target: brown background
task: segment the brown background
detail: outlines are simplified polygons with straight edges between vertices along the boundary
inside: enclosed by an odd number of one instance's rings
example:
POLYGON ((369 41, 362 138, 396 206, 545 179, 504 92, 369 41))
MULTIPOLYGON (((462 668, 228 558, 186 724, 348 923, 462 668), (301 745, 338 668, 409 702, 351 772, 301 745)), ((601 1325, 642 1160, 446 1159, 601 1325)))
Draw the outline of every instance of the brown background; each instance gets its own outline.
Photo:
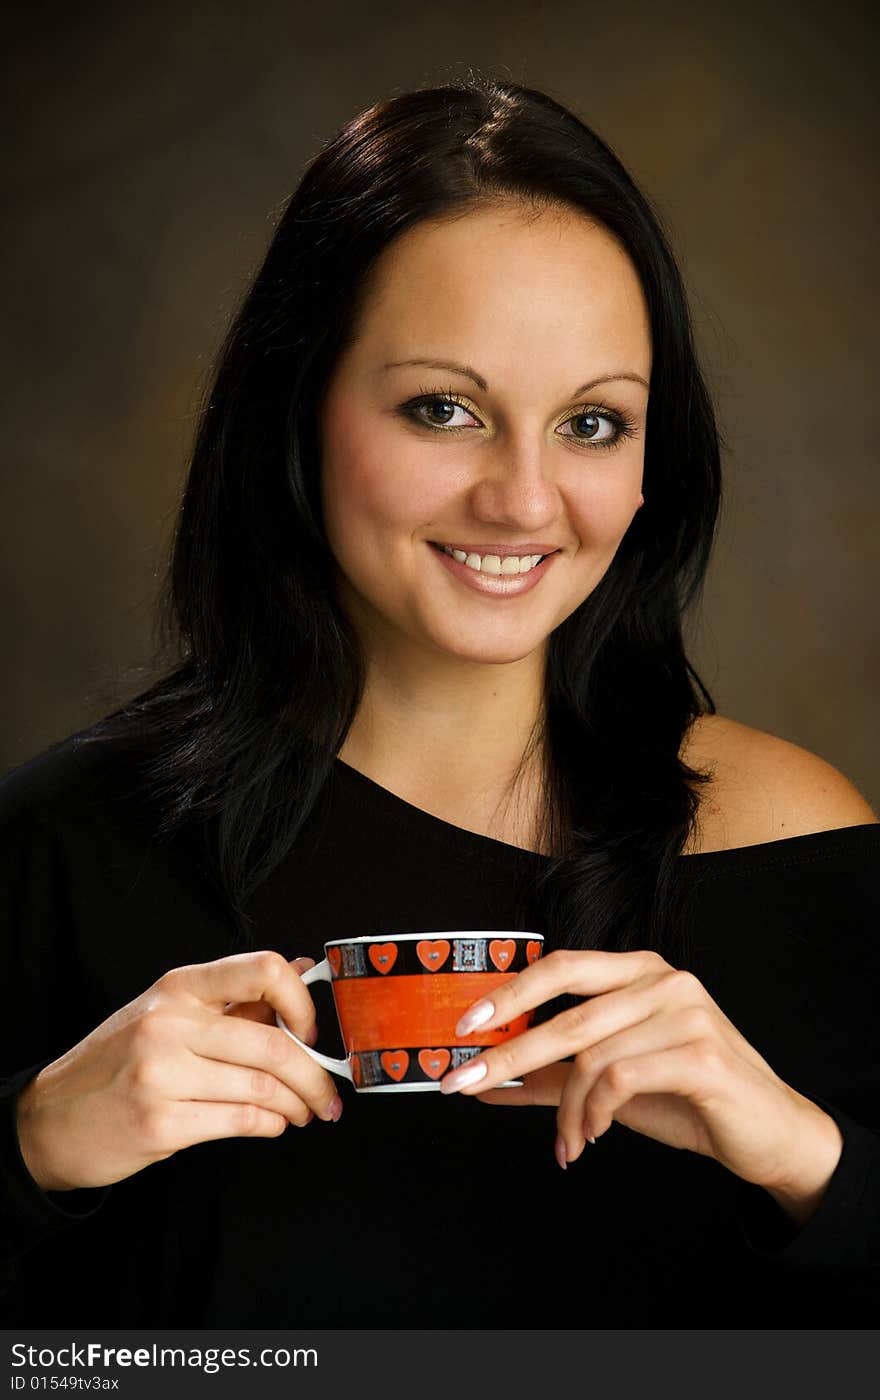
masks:
POLYGON ((666 218, 689 287, 700 345, 730 451, 725 456, 727 501, 702 615, 692 623, 693 658, 723 713, 802 744, 839 766, 875 805, 880 801, 880 755, 874 721, 880 664, 876 626, 878 495, 874 322, 877 315, 876 22, 868 5, 557 3, 498 0, 284 4, 272 3, 27 8, 10 37, 12 120, 2 270, 7 313, 3 371, 8 423, 1 482, 4 681, 0 722, 0 769, 18 763, 102 713, 101 686, 150 653, 152 605, 184 475, 197 395, 224 327, 306 162, 342 122, 381 96, 461 75, 469 64, 546 90, 577 111, 618 153, 666 218))

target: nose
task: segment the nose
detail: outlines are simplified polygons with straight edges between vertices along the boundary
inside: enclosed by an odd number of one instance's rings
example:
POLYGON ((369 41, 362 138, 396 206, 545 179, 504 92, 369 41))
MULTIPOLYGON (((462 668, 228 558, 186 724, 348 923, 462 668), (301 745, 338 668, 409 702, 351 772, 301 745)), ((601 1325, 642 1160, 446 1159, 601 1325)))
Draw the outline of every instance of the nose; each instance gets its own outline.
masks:
POLYGON ((471 508, 475 518, 487 524, 495 523, 505 525, 520 533, 534 534, 557 518, 560 508, 559 491, 547 473, 541 443, 521 440, 514 442, 509 439, 489 457, 482 460, 480 477, 472 489, 471 508))

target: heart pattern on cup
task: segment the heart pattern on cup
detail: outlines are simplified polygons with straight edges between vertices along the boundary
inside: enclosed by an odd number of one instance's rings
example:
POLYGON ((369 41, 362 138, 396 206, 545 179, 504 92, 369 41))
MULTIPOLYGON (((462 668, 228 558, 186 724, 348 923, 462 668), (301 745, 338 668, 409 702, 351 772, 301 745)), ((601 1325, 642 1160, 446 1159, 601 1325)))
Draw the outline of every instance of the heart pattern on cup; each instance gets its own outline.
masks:
POLYGON ((334 976, 338 977, 340 972, 342 953, 341 947, 336 946, 327 949, 327 958, 334 976))
POLYGON ((502 940, 494 939, 489 942, 489 955, 495 967, 502 971, 508 968, 514 957, 516 944, 513 939, 502 940))
POLYGON ((539 959, 541 955, 541 950, 542 946, 539 940, 529 941, 526 946, 527 963, 532 963, 539 959))
POLYGON ((438 1079, 444 1074, 450 1062, 451 1054, 448 1049, 423 1049, 418 1052, 418 1062, 425 1074, 432 1079, 438 1079))
POLYGON ((398 1083, 405 1075, 409 1065, 409 1054, 403 1050, 382 1052, 381 1063, 387 1074, 398 1083))
POLYGON ((417 943, 417 955, 420 961, 426 969, 433 972, 441 968, 450 954, 451 946, 449 940, 441 939, 439 940, 422 940, 417 943))
POLYGON ((376 970, 383 974, 387 974, 393 966, 397 958, 398 950, 397 945, 392 942, 378 944, 371 944, 368 950, 369 959, 376 970))

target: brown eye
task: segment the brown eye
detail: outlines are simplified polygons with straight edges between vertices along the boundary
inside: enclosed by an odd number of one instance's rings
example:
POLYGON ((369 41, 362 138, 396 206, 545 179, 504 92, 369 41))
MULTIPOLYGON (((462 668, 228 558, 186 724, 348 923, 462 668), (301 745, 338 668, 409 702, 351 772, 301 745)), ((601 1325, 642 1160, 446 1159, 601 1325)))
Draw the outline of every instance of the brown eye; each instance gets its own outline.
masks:
POLYGON ((583 408, 565 422, 576 425, 576 431, 562 435, 568 437, 580 446, 597 450, 613 449, 621 445, 625 440, 636 436, 637 426, 635 420, 615 410, 597 405, 583 408))
POLYGON ((613 440, 616 426, 608 416, 592 411, 577 414, 566 422, 576 425, 576 432, 572 435, 583 441, 603 441, 613 440), (606 426, 606 431, 603 436, 602 429, 603 422, 606 426))
POLYGON ((449 417, 441 417, 445 412, 451 416, 459 406, 448 400, 436 399, 428 401, 422 406, 430 416, 437 420, 439 416, 440 423, 444 426, 449 423, 449 417))
POLYGON ((401 405, 399 411, 406 417, 420 425, 440 431, 457 431, 466 425, 460 422, 454 423, 450 421, 457 409, 474 416, 467 407, 456 396, 447 394, 426 394, 401 405))

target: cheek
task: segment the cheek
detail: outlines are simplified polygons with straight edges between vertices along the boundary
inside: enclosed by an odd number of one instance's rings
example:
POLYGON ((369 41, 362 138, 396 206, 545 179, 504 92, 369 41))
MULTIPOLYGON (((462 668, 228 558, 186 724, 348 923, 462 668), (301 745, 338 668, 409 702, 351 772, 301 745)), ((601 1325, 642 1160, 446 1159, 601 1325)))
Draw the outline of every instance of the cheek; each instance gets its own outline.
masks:
POLYGON ((615 478, 610 474, 594 477, 569 496, 570 507, 575 528, 583 544, 595 547, 615 547, 626 532, 639 507, 641 491, 641 468, 639 463, 638 470, 627 471, 625 479, 615 478))
POLYGON ((373 545, 378 541, 386 542, 425 528, 441 509, 447 493, 436 469, 421 461, 417 444, 408 447, 398 432, 364 432, 337 422, 333 431, 326 436, 321 475, 321 486, 326 526, 332 544, 357 552, 358 541, 373 545))

